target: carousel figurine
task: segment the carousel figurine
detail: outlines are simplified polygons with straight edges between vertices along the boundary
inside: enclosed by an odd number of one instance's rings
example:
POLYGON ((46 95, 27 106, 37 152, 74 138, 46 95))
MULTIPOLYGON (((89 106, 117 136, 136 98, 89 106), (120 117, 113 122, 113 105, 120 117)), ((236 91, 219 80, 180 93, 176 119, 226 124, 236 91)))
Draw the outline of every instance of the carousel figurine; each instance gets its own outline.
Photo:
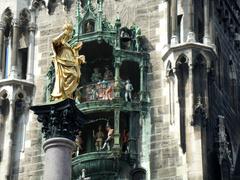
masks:
POLYGON ((113 74, 108 67, 105 67, 105 70, 103 78, 105 80, 112 80, 113 78, 113 74))
POLYGON ((126 102, 130 101, 131 103, 132 99, 132 95, 133 87, 131 83, 130 84, 130 80, 127 80, 125 84, 125 100, 126 102))
POLYGON ((96 68, 96 67, 92 70, 95 72, 92 73, 91 80, 93 83, 97 83, 97 82, 101 81, 102 77, 101 73, 99 72, 99 68, 96 68))
POLYGON ((111 149, 110 150, 111 146, 111 142, 113 141, 114 129, 113 130, 109 124, 108 122, 106 126, 106 130, 108 133, 107 134, 107 138, 104 143, 103 147, 100 149, 103 150, 107 147, 107 150, 110 151, 111 149))
POLYGON ((93 136, 95 139, 95 146, 97 151, 99 151, 101 149, 103 142, 104 134, 102 130, 102 126, 100 124, 98 127, 98 131, 95 135, 95 131, 93 129, 93 136))

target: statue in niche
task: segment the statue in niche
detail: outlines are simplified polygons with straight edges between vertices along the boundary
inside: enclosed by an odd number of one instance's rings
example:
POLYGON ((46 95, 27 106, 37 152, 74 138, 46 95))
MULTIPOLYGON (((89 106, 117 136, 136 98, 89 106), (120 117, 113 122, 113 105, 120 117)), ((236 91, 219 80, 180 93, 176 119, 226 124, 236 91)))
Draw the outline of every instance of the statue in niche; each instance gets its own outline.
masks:
POLYGON ((130 101, 131 103, 132 99, 132 95, 133 87, 131 83, 130 84, 130 80, 127 80, 125 84, 125 101, 128 102, 130 101))
POLYGON ((82 155, 83 149, 83 142, 82 135, 82 131, 79 131, 78 135, 77 135, 75 140, 76 148, 76 156, 80 155, 81 153, 82 155))
POLYGON ((95 139, 95 143, 96 151, 102 150, 101 149, 101 148, 103 144, 103 142, 104 134, 102 130, 102 126, 100 124, 98 127, 98 131, 95 135, 95 131, 93 129, 93 138, 95 139))
POLYGON ((99 68, 94 68, 93 70, 95 71, 93 72, 91 77, 91 81, 94 83, 101 81, 102 77, 101 73, 99 72, 99 68))
POLYGON ((107 147, 107 150, 110 151, 111 149, 111 144, 113 140, 114 130, 114 128, 113 130, 108 122, 106 125, 107 137, 107 139, 106 139, 102 148, 100 149, 103 150, 107 147))
POLYGON ((105 70, 103 79, 106 80, 112 80, 113 78, 113 74, 108 67, 105 67, 105 70))
POLYGON ((125 128, 121 136, 122 146, 122 152, 126 153, 129 152, 128 142, 129 136, 127 128, 126 130, 125 128))
POLYGON ((85 32, 88 33, 95 31, 94 30, 94 23, 89 21, 88 21, 85 26, 85 32))
POLYGON ((53 39, 52 44, 53 45, 54 57, 53 61, 55 70, 55 81, 53 90, 51 95, 53 100, 62 100, 68 98, 74 99, 73 98, 73 93, 76 89, 79 84, 80 80, 81 73, 80 70, 80 66, 81 64, 85 64, 85 58, 83 55, 79 55, 78 53, 82 46, 82 42, 80 42, 76 44, 72 47, 68 44, 68 41, 72 38, 73 26, 71 23, 66 23, 63 28, 64 32, 60 34, 60 35, 53 39))
POLYGON ((133 24, 130 28, 132 32, 132 49, 138 51, 139 53, 140 49, 140 45, 141 31, 140 27, 139 27, 135 24, 133 24))

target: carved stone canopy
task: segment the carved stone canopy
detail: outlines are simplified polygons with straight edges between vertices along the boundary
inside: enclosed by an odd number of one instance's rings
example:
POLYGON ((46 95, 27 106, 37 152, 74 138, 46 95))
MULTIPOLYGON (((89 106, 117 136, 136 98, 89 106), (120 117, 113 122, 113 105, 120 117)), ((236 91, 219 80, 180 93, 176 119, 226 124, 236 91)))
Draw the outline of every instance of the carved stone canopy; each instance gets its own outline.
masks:
POLYGON ((43 105, 33 106, 29 108, 38 116, 37 120, 41 123, 42 123, 42 134, 43 132, 45 138, 47 139, 57 137, 62 137, 67 138, 74 141, 76 136, 78 132, 83 126, 85 122, 84 115, 75 105, 75 101, 71 99, 65 99, 64 101, 56 102, 43 105))

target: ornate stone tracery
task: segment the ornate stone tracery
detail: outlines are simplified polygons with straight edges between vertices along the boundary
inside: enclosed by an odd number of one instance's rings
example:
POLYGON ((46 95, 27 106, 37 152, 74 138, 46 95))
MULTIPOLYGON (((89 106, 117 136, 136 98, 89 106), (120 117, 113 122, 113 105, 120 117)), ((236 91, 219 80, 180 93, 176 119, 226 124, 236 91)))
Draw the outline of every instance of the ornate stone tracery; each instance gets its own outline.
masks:
POLYGON ((231 147, 230 141, 229 143, 227 136, 228 137, 224 121, 225 119, 225 117, 220 115, 218 117, 219 122, 218 127, 218 131, 216 139, 216 141, 218 144, 218 150, 219 156, 218 154, 219 160, 219 164, 222 165, 223 165, 223 162, 226 161, 229 163, 229 164, 230 171, 233 165, 233 163, 231 147))

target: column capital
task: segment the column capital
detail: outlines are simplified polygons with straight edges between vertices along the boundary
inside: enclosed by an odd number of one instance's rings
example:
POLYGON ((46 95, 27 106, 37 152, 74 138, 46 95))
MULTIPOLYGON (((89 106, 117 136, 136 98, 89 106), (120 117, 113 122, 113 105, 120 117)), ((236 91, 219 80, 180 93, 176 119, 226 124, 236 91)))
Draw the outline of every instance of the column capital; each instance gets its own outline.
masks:
POLYGON ((20 22, 18 18, 14 18, 12 21, 12 26, 15 27, 19 27, 20 26, 20 22))
POLYGON ((29 23, 28 29, 30 30, 28 31, 36 31, 37 27, 37 24, 35 23, 29 23))
POLYGON ((75 137, 78 132, 82 127, 84 123, 85 122, 83 117, 84 117, 83 113, 79 111, 77 107, 75 105, 75 101, 71 99, 66 99, 64 100, 59 102, 38 106, 33 106, 29 108, 36 113, 38 116, 37 120, 43 125, 42 130, 43 133, 45 138, 48 139, 52 138, 61 137, 69 139, 73 141, 75 140, 75 137))

